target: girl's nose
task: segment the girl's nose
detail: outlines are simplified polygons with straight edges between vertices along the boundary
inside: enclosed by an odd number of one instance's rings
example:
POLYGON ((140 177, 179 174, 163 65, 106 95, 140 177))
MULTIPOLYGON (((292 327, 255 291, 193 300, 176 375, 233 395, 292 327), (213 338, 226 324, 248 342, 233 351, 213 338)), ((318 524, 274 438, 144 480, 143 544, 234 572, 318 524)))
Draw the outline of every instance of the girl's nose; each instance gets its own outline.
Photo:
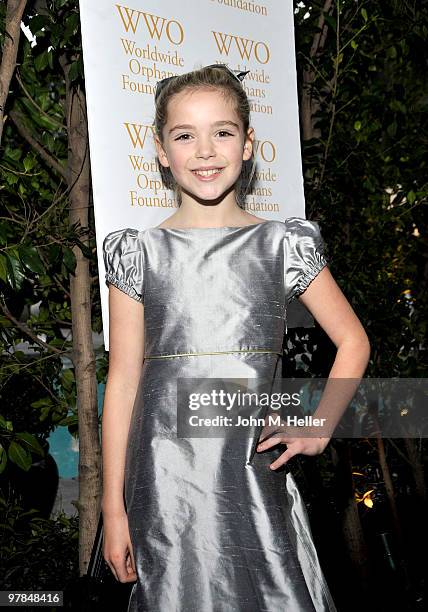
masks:
POLYGON ((196 157, 201 157, 206 158, 215 155, 215 150, 214 143, 208 138, 206 139, 199 139, 197 148, 196 153, 196 157))

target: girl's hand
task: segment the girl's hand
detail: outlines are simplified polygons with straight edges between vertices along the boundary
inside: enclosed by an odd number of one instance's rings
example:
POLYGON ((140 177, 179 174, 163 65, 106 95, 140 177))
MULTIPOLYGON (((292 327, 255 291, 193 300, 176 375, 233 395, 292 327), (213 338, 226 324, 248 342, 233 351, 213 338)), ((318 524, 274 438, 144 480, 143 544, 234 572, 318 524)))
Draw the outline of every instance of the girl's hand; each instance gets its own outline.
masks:
POLYGON ((123 512, 113 514, 103 513, 103 529, 104 533, 103 544, 103 555, 106 562, 117 580, 122 583, 132 582, 137 580, 137 575, 130 537, 127 514, 124 510, 123 512))
POLYGON ((274 435, 268 439, 258 444, 257 449, 256 447, 257 452, 261 452, 280 444, 287 444, 287 450, 282 453, 269 467, 273 470, 278 468, 286 463, 289 459, 298 454, 302 454, 312 456, 320 454, 324 451, 331 438, 322 438, 312 437, 308 438, 298 437, 292 437, 289 435, 281 434, 279 435, 274 435))

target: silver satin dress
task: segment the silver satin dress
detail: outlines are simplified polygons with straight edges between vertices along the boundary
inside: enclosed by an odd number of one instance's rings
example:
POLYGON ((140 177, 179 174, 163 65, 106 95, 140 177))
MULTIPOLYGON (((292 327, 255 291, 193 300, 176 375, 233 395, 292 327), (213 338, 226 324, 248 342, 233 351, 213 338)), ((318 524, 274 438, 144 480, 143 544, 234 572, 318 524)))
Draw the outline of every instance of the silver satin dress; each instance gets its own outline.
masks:
POLYGON ((283 344, 288 304, 305 289, 327 263, 318 223, 291 216, 284 221, 268 221, 244 227, 174 229, 170 228, 122 229, 109 233, 102 244, 107 281, 144 305, 145 357, 130 424, 125 466, 125 500, 138 578, 130 595, 128 612, 322 612, 336 610, 320 566, 303 501, 288 466, 275 472, 268 467, 286 448, 284 444, 261 454, 254 451, 261 429, 254 428, 246 438, 178 438, 177 433, 177 378, 255 378, 274 379, 281 376, 283 344))

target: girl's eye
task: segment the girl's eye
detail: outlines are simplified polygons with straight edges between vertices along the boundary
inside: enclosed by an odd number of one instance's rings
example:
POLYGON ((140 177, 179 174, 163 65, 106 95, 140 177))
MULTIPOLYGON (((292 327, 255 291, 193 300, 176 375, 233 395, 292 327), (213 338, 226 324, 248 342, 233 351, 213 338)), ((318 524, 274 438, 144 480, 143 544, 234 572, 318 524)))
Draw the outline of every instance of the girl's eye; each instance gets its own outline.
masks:
MULTIPOLYGON (((190 136, 191 138, 190 134, 182 134, 173 140, 177 141, 181 141, 179 140, 185 141, 189 140, 190 136)), ((223 130, 217 133, 222 137, 233 136, 233 134, 228 132, 228 131, 223 130)))

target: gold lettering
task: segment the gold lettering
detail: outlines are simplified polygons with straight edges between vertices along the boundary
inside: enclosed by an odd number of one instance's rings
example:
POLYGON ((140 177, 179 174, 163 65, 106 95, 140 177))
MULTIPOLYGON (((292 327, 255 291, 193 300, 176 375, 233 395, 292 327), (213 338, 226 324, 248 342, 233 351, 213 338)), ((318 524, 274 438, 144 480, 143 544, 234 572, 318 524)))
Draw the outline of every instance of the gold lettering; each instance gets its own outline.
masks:
POLYGON ((262 41, 256 41, 238 36, 215 31, 211 31, 213 35, 218 50, 221 55, 225 53, 228 57, 231 49, 232 41, 242 60, 250 60, 252 57, 261 64, 267 64, 270 59, 270 51, 268 45, 262 41))
MULTIPOLYGON (((148 42, 144 48, 143 48, 136 45, 135 41, 121 38, 122 45, 126 55, 134 56, 139 59, 148 60, 153 60, 153 67, 156 66, 155 62, 157 61, 161 63, 167 64, 184 67, 184 59, 178 54, 177 50, 171 53, 171 51, 163 52, 159 50, 156 44, 152 47, 148 42)), ((161 78, 156 74, 157 81, 161 78)))
POLYGON ((227 55, 229 55, 231 43, 232 43, 232 37, 229 35, 224 35, 223 33, 219 32, 211 31, 214 36, 217 47, 220 54, 223 54, 223 50, 227 55), (229 39, 229 43, 227 49, 226 46, 226 41, 227 37, 229 39))
POLYGON ((245 209, 254 212, 278 212, 282 209, 278 202, 256 201, 254 197, 249 197, 251 198, 247 198, 245 209))
POLYGON ((149 161, 145 161, 143 155, 135 155, 129 154, 128 157, 131 163, 132 169, 135 171, 154 172, 152 173, 158 172, 158 167, 156 162, 157 161, 153 159, 149 161))
POLYGON ((260 155, 263 160, 268 163, 272 163, 276 158, 276 150, 274 144, 270 141, 259 141, 255 140, 255 151, 257 154, 260 150, 260 155))
POLYGON ((133 9, 129 9, 128 7, 124 7, 116 4, 119 14, 126 32, 128 32, 130 27, 135 35, 140 17, 141 12, 133 9), (124 16, 122 9, 124 9, 125 17, 124 16), (136 15, 136 20, 134 19, 136 15))
POLYGON ((168 40, 173 44, 178 45, 182 44, 182 43, 184 39, 184 31, 182 27, 179 23, 179 22, 174 20, 170 20, 169 22, 168 20, 167 26, 166 33, 167 31, 168 40), (179 39, 177 40, 173 40, 171 36, 171 27, 174 23, 177 27, 178 29, 179 39))
POLYGON ((147 133, 149 130, 153 134, 154 128, 150 125, 146 125, 130 123, 125 122, 124 124, 128 133, 134 149, 138 147, 143 149, 146 141, 147 133), (143 137, 140 135, 143 130, 143 137))
POLYGON ((141 207, 164 208, 178 208, 178 203, 175 197, 168 197, 166 192, 160 197, 153 197, 149 195, 145 196, 139 195, 137 191, 132 190, 128 193, 130 194, 131 204, 132 207, 137 206, 141 207))
POLYGON ((161 180, 157 179, 150 178, 144 173, 139 173, 137 176, 137 185, 142 189, 149 189, 153 191, 157 195, 160 190, 165 188, 161 180))
POLYGON ((149 84, 145 84, 140 82, 131 81, 128 76, 130 75, 122 74, 122 89, 128 90, 134 93, 144 93, 152 95, 154 91, 154 86, 149 84))
POLYGON ((167 19, 151 14, 143 13, 145 22, 151 38, 153 39, 155 35, 158 40, 160 40, 163 30, 164 25, 167 19), (161 20, 161 27, 159 32, 158 25, 159 20, 161 20), (152 26, 151 28, 150 23, 152 26))
POLYGON ((164 34, 170 43, 176 45, 181 45, 184 40, 184 28, 176 19, 169 20, 163 17, 142 11, 133 9, 116 4, 117 9, 124 28, 126 32, 132 31, 135 34, 139 25, 142 14, 147 32, 152 40, 155 38, 160 41, 164 34))
POLYGON ((221 5, 232 8, 252 13, 263 16, 268 16, 268 10, 266 6, 252 2, 251 0, 247 1, 243 0, 211 0, 211 2, 216 2, 221 5))

